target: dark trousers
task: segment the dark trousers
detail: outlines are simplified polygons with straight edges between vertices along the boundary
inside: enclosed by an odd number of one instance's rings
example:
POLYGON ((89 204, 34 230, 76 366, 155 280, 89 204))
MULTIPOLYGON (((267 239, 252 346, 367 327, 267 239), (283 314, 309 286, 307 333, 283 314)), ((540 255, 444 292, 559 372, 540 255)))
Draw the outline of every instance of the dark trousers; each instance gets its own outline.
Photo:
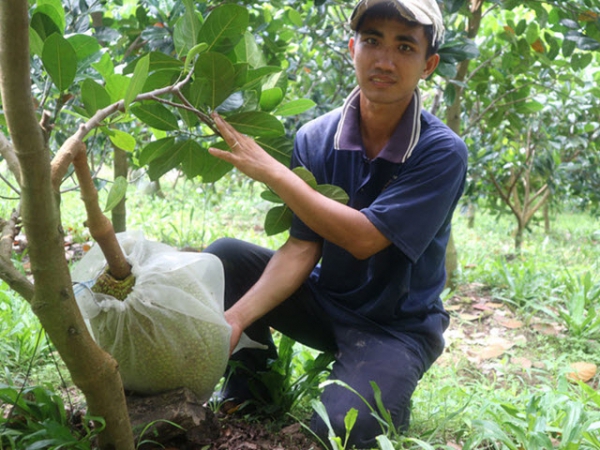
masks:
MULTIPOLYGON (((245 349, 236 353, 232 358, 243 363, 251 372, 265 370, 268 360, 278 357, 271 335, 271 327, 307 346, 318 350, 334 352, 335 356, 330 379, 342 381, 358 392, 377 410, 374 393, 371 382, 377 383, 384 404, 398 429, 406 429, 409 423, 410 409, 410 399, 425 369, 425 363, 399 339, 378 329, 349 327, 335 322, 335 318, 328 316, 315 299, 310 288, 305 284, 288 299, 246 329, 246 334, 253 340, 268 345, 268 350, 245 349)), ((259 278, 274 251, 238 240, 226 238, 214 242, 205 251, 217 255, 223 263, 225 275, 225 310, 230 307, 245 294, 259 278)), ((358 419, 350 434, 349 444, 359 448, 376 447, 375 437, 383 432, 381 426, 368 407, 352 390, 336 384, 325 386, 321 398, 335 433, 343 439, 346 433, 344 419, 349 409, 354 408, 358 411, 358 419)), ((247 377, 235 371, 227 382, 233 396, 248 394, 247 377)), ((328 442, 328 428, 318 415, 314 414, 311 421, 311 428, 324 442, 328 442)))

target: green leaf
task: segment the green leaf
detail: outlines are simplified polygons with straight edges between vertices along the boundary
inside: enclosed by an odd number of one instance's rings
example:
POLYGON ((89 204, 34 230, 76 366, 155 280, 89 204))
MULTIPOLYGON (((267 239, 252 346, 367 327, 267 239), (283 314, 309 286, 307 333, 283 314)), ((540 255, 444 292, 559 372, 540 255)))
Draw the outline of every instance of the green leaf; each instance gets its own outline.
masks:
POLYGON ((60 30, 60 33, 63 34, 65 30, 66 25, 65 12, 61 0, 37 0, 36 5, 35 11, 43 13, 51 17, 54 22, 60 30))
POLYGON ((350 408, 346 414, 344 418, 344 423, 346 432, 346 436, 349 436, 351 431, 353 428, 356 422, 358 414, 358 410, 355 408, 350 408))
POLYGON ((79 62, 93 55, 101 50, 100 44, 98 43, 97 39, 91 36, 81 34, 77 34, 71 36, 66 39, 71 44, 75 51, 79 62))
POLYGON ((189 52, 198 43, 197 38, 202 24, 196 12, 192 2, 187 2, 192 5, 186 5, 186 12, 176 23, 174 28, 173 39, 176 51, 178 55, 183 55, 189 52))
MULTIPOLYGON (((169 71, 175 73, 179 73, 184 65, 184 63, 178 59, 172 57, 161 52, 151 52, 147 54, 150 56, 149 72, 152 73, 158 71, 169 71)), ((139 60, 146 56, 138 58, 127 65, 123 70, 123 74, 126 75, 133 72, 139 60)))
POLYGON ((380 450, 394 450, 394 446, 393 445, 387 436, 383 435, 380 435, 376 437, 376 439, 380 450))
POLYGON ((42 54, 42 61, 44 66, 54 83, 61 92, 67 90, 75 78, 77 70, 77 57, 75 51, 70 43, 60 35, 55 33, 48 37, 44 43, 42 54))
POLYGON ((278 195, 274 192, 270 190, 266 190, 261 192, 260 196, 265 200, 274 203, 280 204, 284 204, 284 202, 279 195, 278 195))
POLYGON ((63 32, 50 16, 41 12, 35 12, 32 16, 30 25, 36 32, 39 36, 42 41, 44 41, 51 35, 55 33, 62 35, 63 32))
POLYGON ((249 15, 248 11, 245 7, 233 4, 225 4, 216 8, 209 14, 201 28, 198 37, 198 42, 206 42, 209 46, 208 51, 212 51, 226 53, 233 49, 246 32, 249 22, 249 15))
POLYGON ((175 137, 166 137, 149 143, 143 148, 139 156, 139 164, 143 166, 148 164, 154 160, 161 157, 169 152, 169 151, 173 146, 175 142, 175 137))
POLYGON ((293 149, 293 141, 286 136, 279 136, 281 137, 269 138, 260 138, 256 140, 258 144, 272 156, 285 166, 289 166, 293 149))
POLYGON ((98 110, 109 106, 111 100, 107 91, 99 84, 91 79, 87 78, 83 82, 81 86, 81 98, 87 113, 91 116, 98 110))
POLYGON ((527 42, 531 45, 539 39, 540 33, 539 25, 534 21, 533 21, 528 25, 526 33, 526 38, 527 42))
POLYGON ((111 134, 110 134, 109 138, 114 145, 120 149, 128 152, 132 152, 135 148, 136 142, 134 137, 130 134, 120 130, 111 130, 111 134))
POLYGON ((243 72, 243 75, 235 79, 240 81, 238 81, 237 86, 239 86, 241 90, 246 90, 254 87, 261 83, 265 77, 273 74, 282 72, 281 68, 277 66, 265 66, 254 69, 250 69, 243 72))
POLYGON ((283 125, 280 121, 269 113, 254 111, 252 112, 245 112, 227 117, 226 120, 240 132, 255 137, 275 137, 283 135, 285 132, 283 125))
POLYGON ((210 108, 214 109, 233 93, 235 86, 235 71, 233 65, 228 58, 219 53, 209 52, 201 54, 196 62, 194 71, 197 77, 208 81, 206 98, 205 100, 210 108))
POLYGON ((115 179, 113 184, 108 194, 108 195, 104 212, 108 212, 118 205, 121 200, 125 197, 127 191, 128 185, 127 179, 121 176, 115 179))
POLYGON ((207 151, 200 146, 195 140, 187 139, 178 143, 178 152, 180 152, 180 161, 183 173, 190 179, 200 175, 203 165, 203 157, 210 156, 207 151))
MULTIPOLYGON (((205 183, 216 182, 227 173, 233 169, 233 165, 213 156, 209 154, 207 149, 196 144, 187 146, 181 149, 182 155, 181 163, 184 174, 189 178, 200 176, 205 183)), ((227 150, 228 146, 223 140, 211 146, 227 150)))
POLYGON ((275 87, 273 88, 264 90, 261 94, 260 99, 260 106, 261 110, 269 112, 276 108, 280 104, 283 99, 283 93, 279 87, 275 87))
POLYGON ((180 164, 182 156, 180 151, 184 141, 178 141, 163 155, 151 161, 148 168, 148 175, 152 181, 158 180, 162 175, 175 168, 180 164))
POLYGON ((323 195, 338 202, 343 204, 347 204, 349 200, 348 194, 341 188, 337 186, 328 184, 317 185, 316 190, 323 195))
POLYGON ((317 182, 313 174, 307 169, 301 166, 300 166, 293 169, 293 172, 310 186, 314 189, 318 188, 317 187, 317 182))
POLYGON ((288 230, 291 226, 293 217, 292 211, 287 206, 284 205, 280 206, 275 206, 268 211, 265 219, 264 226, 267 236, 272 236, 288 230))
POLYGON ((30 52, 30 55, 37 55, 41 57, 43 49, 44 44, 42 39, 36 31, 31 27, 29 29, 30 52))
POLYGON ((135 67, 134 72, 124 97, 124 109, 126 110, 129 106, 141 92, 148 77, 150 59, 149 55, 147 55, 140 59, 135 67))
POLYGON ((167 131, 173 131, 179 129, 177 117, 170 111, 167 108, 160 104, 152 102, 153 103, 146 103, 133 105, 130 109, 131 113, 135 115, 139 119, 146 124, 157 129, 167 131))
POLYGON ((259 47, 253 34, 246 30, 243 37, 235 47, 234 51, 237 62, 246 62, 253 68, 261 67, 266 65, 266 59, 262 51, 259 47))
POLYGON ((109 94, 111 98, 111 102, 117 102, 121 100, 125 97, 130 81, 131 81, 129 77, 119 74, 111 74, 106 79, 106 89, 109 94))
POLYGON ((297 99, 286 103, 278 107, 273 113, 276 115, 286 117, 300 114, 316 106, 315 102, 309 99, 297 99))
POLYGON ((104 53, 98 62, 92 64, 92 67, 96 69, 101 76, 107 81, 108 81, 110 77, 114 74, 114 65, 108 52, 104 53))

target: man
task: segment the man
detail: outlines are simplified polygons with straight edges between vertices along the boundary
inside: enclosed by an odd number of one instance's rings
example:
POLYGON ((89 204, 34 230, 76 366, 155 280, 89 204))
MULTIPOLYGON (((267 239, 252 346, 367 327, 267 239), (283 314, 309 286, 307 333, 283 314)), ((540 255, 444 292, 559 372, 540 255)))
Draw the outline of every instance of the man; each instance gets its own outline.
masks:
MULTIPOLYGON (((214 119, 232 152, 211 149, 212 154, 229 162, 254 179, 270 186, 286 203, 296 215, 287 242, 275 252, 232 239, 218 240, 206 250, 220 256, 225 268, 225 317, 232 327, 232 349, 245 329, 250 338, 269 345, 269 350, 242 350, 238 357, 251 371, 265 369, 267 359, 276 355, 270 336, 270 326, 306 345, 336 354, 330 377, 345 382, 375 406, 372 382, 376 383, 397 428, 406 429, 409 422, 409 402, 419 380, 443 350, 443 333, 449 322, 439 297, 445 282, 444 260, 452 213, 463 190, 468 152, 463 142, 434 116, 422 110, 418 82, 432 74, 439 61, 437 49, 443 36, 442 16, 435 0, 360 1, 351 17, 351 28, 356 32, 349 42, 349 50, 354 62, 358 85, 341 107, 305 125, 296 136, 292 166, 306 166, 319 182, 339 185, 351 198, 346 206, 319 194, 249 139, 214 114, 214 119)), ((360 397, 336 383, 325 388, 321 398, 336 434, 345 437, 344 416, 352 407, 360 412, 348 442, 360 449, 375 446, 375 437, 383 431, 360 397)), ((224 395, 242 401, 251 395, 244 373, 234 373, 224 395)), ((327 427, 316 414, 310 427, 327 442, 327 427)))

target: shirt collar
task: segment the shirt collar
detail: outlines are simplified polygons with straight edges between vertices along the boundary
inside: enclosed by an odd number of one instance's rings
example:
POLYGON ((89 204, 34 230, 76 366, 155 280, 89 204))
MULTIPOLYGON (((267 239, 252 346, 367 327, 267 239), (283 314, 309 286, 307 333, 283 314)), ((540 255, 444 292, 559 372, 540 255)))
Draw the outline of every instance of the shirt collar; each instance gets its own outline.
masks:
MULTIPOLYGON (((404 163, 411 155, 419 140, 421 129, 421 122, 420 118, 422 107, 420 92, 418 87, 413 94, 413 98, 398 125, 391 138, 381 151, 377 157, 395 163, 404 163)), ((364 151, 360 129, 360 88, 357 86, 346 99, 342 108, 342 114, 334 140, 334 149, 339 150, 364 151)))

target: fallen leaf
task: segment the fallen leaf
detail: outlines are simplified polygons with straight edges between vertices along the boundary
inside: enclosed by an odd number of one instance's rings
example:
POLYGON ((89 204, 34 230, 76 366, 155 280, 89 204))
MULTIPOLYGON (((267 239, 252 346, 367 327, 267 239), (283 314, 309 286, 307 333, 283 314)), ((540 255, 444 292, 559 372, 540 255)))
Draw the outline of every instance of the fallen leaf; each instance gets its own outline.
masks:
POLYGON ((517 329, 523 327, 524 324, 520 321, 513 319, 500 318, 496 320, 503 326, 510 329, 517 329))
POLYGON ((462 320, 469 321, 474 321, 480 318, 478 317, 480 316, 471 314, 466 313, 462 313, 458 315, 462 320))
POLYGON ((586 382, 592 379, 596 375, 597 371, 597 367, 594 363, 580 362, 570 364, 570 366, 573 370, 573 372, 568 373, 567 377, 570 381, 575 382, 579 381, 586 382))
POLYGON ((550 324, 537 323, 539 324, 533 324, 533 329, 545 335, 550 336, 556 336, 560 333, 557 327, 550 324))
POLYGON ((516 365, 519 366, 524 369, 529 369, 533 367, 533 365, 532 361, 524 357, 516 357, 511 359, 511 362, 516 365))
POLYGON ((447 311, 457 311, 461 309, 462 308, 461 305, 448 305, 450 306, 446 306, 443 308, 447 311))
POLYGON ((493 344, 483 349, 479 354, 480 358, 485 359, 493 359, 498 357, 502 355, 506 350, 505 346, 501 344, 493 344))

